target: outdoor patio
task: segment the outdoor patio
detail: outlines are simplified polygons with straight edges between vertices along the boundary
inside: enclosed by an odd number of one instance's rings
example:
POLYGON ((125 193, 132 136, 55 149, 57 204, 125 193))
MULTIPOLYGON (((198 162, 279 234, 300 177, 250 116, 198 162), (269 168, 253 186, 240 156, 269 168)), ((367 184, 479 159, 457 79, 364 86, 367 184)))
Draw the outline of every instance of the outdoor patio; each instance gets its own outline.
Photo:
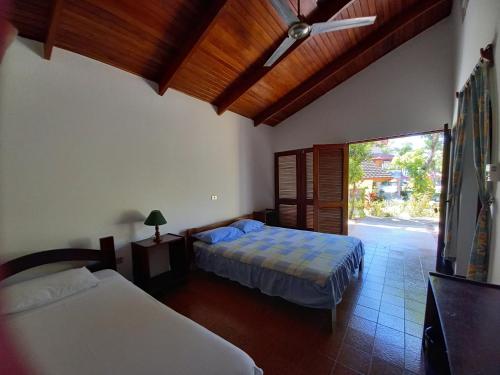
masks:
MULTIPOLYGON (((402 275, 401 279, 410 280, 410 286, 426 287, 426 276, 431 271, 435 271, 438 229, 438 221, 434 219, 422 219, 382 218, 369 216, 362 219, 349 220, 349 235, 361 239, 365 245, 366 257, 368 261, 372 259, 381 266, 391 265, 386 272, 396 273, 402 275), (420 280, 424 282, 416 286, 413 280, 420 280)), ((425 302, 422 295, 420 301, 425 302)))
POLYGON ((375 245, 381 245, 385 247, 398 248, 402 248, 431 249, 435 252, 438 232, 437 230, 438 224, 437 220, 429 219, 412 219, 392 218, 366 217, 365 218, 352 220, 349 221, 349 235, 360 238, 366 244, 375 245))

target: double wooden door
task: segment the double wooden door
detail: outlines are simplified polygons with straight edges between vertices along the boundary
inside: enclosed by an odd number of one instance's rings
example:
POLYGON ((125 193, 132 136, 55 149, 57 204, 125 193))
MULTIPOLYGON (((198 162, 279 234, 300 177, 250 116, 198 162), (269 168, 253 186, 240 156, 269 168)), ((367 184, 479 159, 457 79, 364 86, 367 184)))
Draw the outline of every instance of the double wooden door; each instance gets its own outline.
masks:
POLYGON ((281 152, 275 154, 275 206, 278 213, 278 217, 279 225, 285 227, 313 230, 313 148, 281 152))
POLYGON ((311 148, 280 152, 275 154, 275 206, 278 212, 279 224, 284 227, 312 230, 328 233, 347 234, 348 192, 348 145, 316 145, 311 148))

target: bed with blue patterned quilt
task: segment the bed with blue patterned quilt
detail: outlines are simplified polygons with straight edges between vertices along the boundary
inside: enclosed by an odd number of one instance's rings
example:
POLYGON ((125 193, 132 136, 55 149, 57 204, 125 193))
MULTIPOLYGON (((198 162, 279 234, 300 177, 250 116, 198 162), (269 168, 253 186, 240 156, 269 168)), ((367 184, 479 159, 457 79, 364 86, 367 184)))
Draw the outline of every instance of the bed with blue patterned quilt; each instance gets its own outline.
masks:
POLYGON ((364 254, 363 243, 354 237, 267 226, 261 230, 248 233, 238 239, 210 244, 199 241, 193 243, 196 265, 200 268, 252 288, 257 288, 264 293, 273 296, 279 296, 289 301, 308 307, 332 309, 340 302, 352 276, 359 266, 364 254))

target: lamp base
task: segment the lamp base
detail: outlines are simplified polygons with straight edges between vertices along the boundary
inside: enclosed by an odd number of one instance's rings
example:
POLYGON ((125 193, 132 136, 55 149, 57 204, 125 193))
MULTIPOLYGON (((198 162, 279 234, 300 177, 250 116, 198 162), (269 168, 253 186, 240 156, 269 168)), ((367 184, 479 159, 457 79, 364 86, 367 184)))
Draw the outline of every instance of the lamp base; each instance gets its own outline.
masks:
POLYGON ((155 235, 154 242, 156 243, 160 243, 161 241, 160 233, 159 230, 159 226, 157 225, 155 225, 155 235))

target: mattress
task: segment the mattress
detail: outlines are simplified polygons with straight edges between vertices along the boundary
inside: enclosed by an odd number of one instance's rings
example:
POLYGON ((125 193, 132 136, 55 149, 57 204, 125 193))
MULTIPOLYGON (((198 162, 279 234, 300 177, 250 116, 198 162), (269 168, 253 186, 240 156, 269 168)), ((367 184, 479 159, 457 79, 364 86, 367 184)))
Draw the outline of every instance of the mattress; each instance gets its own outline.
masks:
POLYGON ((318 308, 332 308, 340 302, 351 277, 356 271, 364 254, 363 242, 354 237, 266 226, 262 230, 248 233, 238 239, 211 244, 198 241, 194 242, 195 261, 198 267, 238 282, 246 286, 260 289, 263 293, 284 298, 290 301, 304 306, 318 308))
POLYGON ((220 337, 157 301, 112 270, 105 270, 94 273, 101 280, 97 286, 46 306, 7 316, 5 322, 22 351, 21 356, 37 374, 63 375, 94 374, 165 374, 192 375, 196 374, 225 375, 257 375, 263 373, 246 353, 220 337))

